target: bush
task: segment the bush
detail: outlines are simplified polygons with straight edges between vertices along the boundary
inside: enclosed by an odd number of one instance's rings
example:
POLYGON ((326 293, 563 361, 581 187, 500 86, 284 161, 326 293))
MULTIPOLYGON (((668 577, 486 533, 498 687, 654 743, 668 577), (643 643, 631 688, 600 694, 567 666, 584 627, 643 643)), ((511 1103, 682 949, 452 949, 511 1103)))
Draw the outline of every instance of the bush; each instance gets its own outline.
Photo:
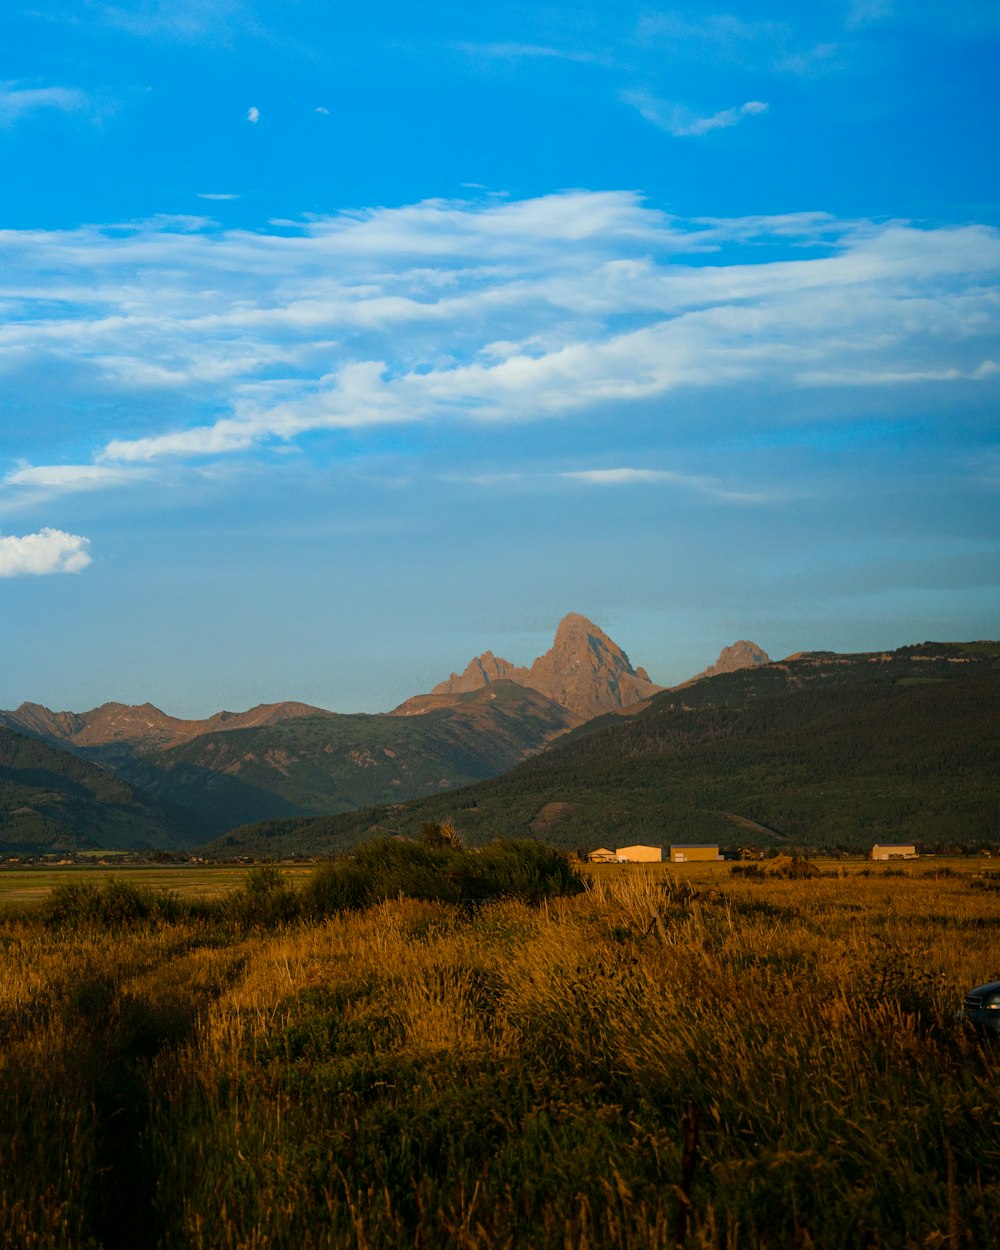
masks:
POLYGON ((479 900, 514 897, 530 901, 538 901, 547 897, 578 894, 584 887, 580 875, 570 864, 566 855, 553 847, 527 840, 513 841, 499 840, 489 844, 477 852, 463 856, 457 869, 463 899, 479 900))
POLYGON ((241 928, 252 929, 277 927, 297 919, 301 913, 301 900, 299 895, 287 882, 280 868, 272 864, 260 864, 249 870, 239 885, 225 895, 222 901, 222 909, 225 916, 241 928))
POLYGON ((394 839, 380 839, 359 846, 351 855, 322 864, 314 871, 302 894, 306 913, 318 917, 400 896, 432 901, 462 902, 511 897, 534 901, 555 895, 579 893, 584 884, 561 851, 536 842, 497 841, 480 850, 466 851, 447 845, 434 846, 394 839))
POLYGON ((45 904, 44 912, 47 923, 54 927, 81 927, 92 925, 108 929, 133 929, 146 924, 177 920, 184 910, 174 894, 110 878, 100 886, 84 881, 65 883, 54 888, 45 904))
POLYGON ((459 853, 445 848, 392 839, 380 839, 361 845, 350 855, 321 864, 311 875, 303 891, 305 907, 309 914, 318 917, 348 909, 363 908, 383 900, 399 896, 456 902, 459 898, 458 888, 449 875, 449 868, 459 853))

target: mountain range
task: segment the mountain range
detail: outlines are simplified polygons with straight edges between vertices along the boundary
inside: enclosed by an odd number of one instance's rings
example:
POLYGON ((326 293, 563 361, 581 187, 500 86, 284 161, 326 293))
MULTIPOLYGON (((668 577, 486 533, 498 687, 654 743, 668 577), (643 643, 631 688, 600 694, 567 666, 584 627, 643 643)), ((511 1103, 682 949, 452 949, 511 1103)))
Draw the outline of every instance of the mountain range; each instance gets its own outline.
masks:
POLYGON ((602 716, 561 737, 551 747, 501 775, 449 795, 309 821, 272 822, 230 832, 216 845, 221 854, 332 853, 376 835, 416 835, 424 823, 451 820, 471 846, 496 837, 541 837, 571 850, 646 841, 661 846, 683 841, 863 850, 875 842, 918 842, 926 848, 1000 844, 1000 642, 962 643, 927 643, 894 651, 854 654, 806 653, 689 682, 656 695, 631 716, 602 716))
POLYGON ((188 847, 213 840, 224 854, 336 851, 376 832, 413 833, 424 820, 454 819, 471 844, 497 835, 542 836, 567 847, 624 840, 747 840, 854 846, 877 838, 1000 840, 999 643, 928 643, 895 651, 857 654, 803 653, 775 662, 746 639, 725 648, 715 664, 677 687, 659 688, 598 626, 573 613, 560 623, 551 649, 523 668, 485 651, 436 687, 381 715, 340 715, 301 703, 279 703, 195 721, 173 718, 151 705, 106 704, 86 713, 53 712, 34 703, 0 714, 0 849, 79 849, 90 845, 188 847))
MULTIPOLYGON (((597 626, 575 612, 560 621, 552 647, 529 666, 519 667, 485 652, 427 694, 415 696, 385 715, 339 715, 298 701, 261 705, 241 713, 223 711, 203 720, 176 719, 149 703, 137 706, 109 703, 83 713, 54 711, 32 702, 0 714, 0 727, 39 740, 113 773, 162 826, 152 844, 203 841, 245 822, 345 812, 375 804, 401 801, 458 788, 501 773, 601 712, 633 713, 661 689, 597 626)), ((61 824, 70 848, 79 837, 91 840, 94 823, 88 818, 79 831, 72 826, 73 806, 16 786, 14 775, 0 777, 0 844, 30 845, 30 829, 44 829, 47 846, 61 824)), ((147 824, 140 824, 139 842, 151 842, 147 824)))

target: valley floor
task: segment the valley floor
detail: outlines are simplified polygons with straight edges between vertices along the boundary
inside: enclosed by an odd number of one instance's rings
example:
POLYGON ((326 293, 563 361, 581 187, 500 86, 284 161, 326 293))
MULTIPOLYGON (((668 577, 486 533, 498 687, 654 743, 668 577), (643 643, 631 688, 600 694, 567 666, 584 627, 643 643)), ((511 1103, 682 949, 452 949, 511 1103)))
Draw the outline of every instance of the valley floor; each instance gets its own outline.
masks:
POLYGON ((741 1247, 976 1247, 1000 1243, 1000 1050, 955 1018, 965 990, 1000 973, 1000 876, 937 862, 859 875, 856 870, 804 881, 750 881, 721 866, 599 874, 584 893, 532 905, 512 900, 473 907, 396 898, 367 909, 269 928, 208 904, 157 921, 57 924, 42 911, 0 914, 0 1244, 38 1248, 196 1247, 202 1250, 317 1250, 336 1247, 741 1247))

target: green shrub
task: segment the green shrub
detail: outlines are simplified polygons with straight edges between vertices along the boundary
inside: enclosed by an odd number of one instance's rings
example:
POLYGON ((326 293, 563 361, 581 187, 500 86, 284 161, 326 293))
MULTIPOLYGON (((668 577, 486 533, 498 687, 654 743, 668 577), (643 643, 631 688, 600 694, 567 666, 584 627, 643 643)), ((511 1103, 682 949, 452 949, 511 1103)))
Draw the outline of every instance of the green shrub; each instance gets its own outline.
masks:
POLYGON ((301 915, 301 900, 297 891, 288 884, 280 868, 272 864, 260 864, 249 870, 239 885, 225 895, 221 904, 223 914, 241 929, 273 928, 292 922, 301 915))
POLYGON ((302 893, 306 913, 319 917, 401 896, 431 901, 474 902, 506 897, 535 901, 551 896, 577 893, 585 887, 562 851, 531 841, 498 841, 478 850, 468 851, 447 845, 435 846, 395 839, 380 839, 359 846, 351 855, 325 863, 316 868, 302 893))
POLYGON ((313 916, 322 916, 350 909, 363 908, 385 899, 403 896, 432 900, 459 901, 457 885, 450 879, 449 868, 459 853, 440 847, 393 839, 379 839, 360 845, 352 854, 318 865, 304 888, 305 909, 313 916))
POLYGON ((571 895, 581 892, 584 887, 580 876, 563 852, 544 844, 527 840, 498 840, 473 853, 462 856, 456 867, 462 898, 466 900, 483 900, 511 897, 533 902, 559 895, 571 895))
POLYGON ((53 889, 45 905, 45 920, 53 927, 82 927, 91 925, 107 929, 133 929, 147 924, 177 920, 183 912, 182 906, 174 894, 110 878, 100 886, 81 881, 62 884, 53 889))

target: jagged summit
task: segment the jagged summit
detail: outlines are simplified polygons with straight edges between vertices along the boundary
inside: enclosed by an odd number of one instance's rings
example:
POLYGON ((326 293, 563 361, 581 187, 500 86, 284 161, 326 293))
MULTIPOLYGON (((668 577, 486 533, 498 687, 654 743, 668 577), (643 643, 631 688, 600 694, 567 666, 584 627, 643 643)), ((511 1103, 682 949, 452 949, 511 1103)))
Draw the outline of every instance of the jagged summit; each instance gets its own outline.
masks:
POLYGON ((581 721, 642 702, 662 688, 653 683, 643 668, 634 668, 625 652, 596 625, 581 614, 569 613, 559 622, 552 647, 528 667, 518 667, 488 650, 472 660, 461 674, 452 673, 448 679, 433 688, 432 695, 452 695, 480 688, 498 680, 508 680, 538 691, 563 707, 581 721))
POLYGON ((717 661, 689 680, 694 681, 747 668, 765 665, 771 662, 766 652, 755 643, 745 640, 739 640, 733 644, 723 648, 717 661))

